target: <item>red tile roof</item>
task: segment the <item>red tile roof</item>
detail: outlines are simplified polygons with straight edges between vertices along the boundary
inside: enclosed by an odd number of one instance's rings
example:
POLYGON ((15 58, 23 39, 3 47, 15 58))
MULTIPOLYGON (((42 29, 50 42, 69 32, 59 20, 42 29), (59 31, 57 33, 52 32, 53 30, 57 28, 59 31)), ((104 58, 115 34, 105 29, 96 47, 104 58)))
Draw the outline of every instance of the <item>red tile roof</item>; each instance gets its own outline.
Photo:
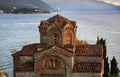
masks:
POLYGON ((76 22, 68 19, 58 14, 48 19, 47 21, 50 23, 54 22, 57 26, 62 27, 66 25, 68 23, 72 24, 75 28, 76 26, 76 22))
MULTIPOLYGON (((64 48, 55 46, 53 48, 58 50, 63 53, 70 55, 74 56, 72 55, 81 56, 102 56, 102 49, 103 49, 102 45, 78 45, 80 46, 76 46, 76 48, 75 53, 71 51, 67 50, 67 47, 73 48, 71 47, 73 46, 65 46, 64 48)), ((48 48, 44 48, 44 45, 42 44, 36 43, 38 44, 32 44, 24 46, 22 50, 13 54, 13 56, 24 55, 28 55, 29 56, 34 55, 34 54, 37 50, 38 47, 41 48, 45 49, 44 50, 48 48)), ((53 47, 51 46, 52 47, 47 47, 49 48, 53 47)))
POLYGON ((38 43, 35 44, 32 44, 24 46, 22 50, 13 54, 13 56, 24 55, 29 55, 27 56, 31 55, 35 55, 33 54, 37 51, 37 47, 41 45, 38 43))
POLYGON ((63 21, 69 22, 68 21, 70 20, 58 14, 48 19, 47 21, 51 22, 56 21, 60 21, 58 22, 63 21))
POLYGON ((77 72, 75 73, 80 72, 91 72, 100 73, 101 71, 101 63, 91 63, 87 62, 89 63, 83 62, 79 63, 78 63, 74 65, 73 72, 77 72))
POLYGON ((76 46, 76 48, 75 52, 76 56, 102 56, 103 46, 101 45, 78 45, 80 46, 76 46))
POLYGON ((53 48, 61 52, 62 53, 64 53, 68 55, 73 56, 75 55, 74 52, 73 52, 61 47, 53 46, 53 48))
MULTIPOLYGON (((42 50, 39 51, 43 51, 50 48, 57 50, 60 52, 65 54, 69 56, 76 56, 74 55, 79 56, 102 56, 102 45, 82 45, 80 46, 76 46, 76 48, 75 52, 70 51, 65 48, 60 47, 56 46, 52 46, 47 48, 45 48, 42 50)), ((92 63, 80 62, 82 63, 78 63, 74 65, 74 69, 72 70, 75 72, 101 72, 101 64, 99 63, 92 63)), ((38 47, 45 47, 41 44, 32 44, 24 46, 22 50, 18 52, 13 54, 13 56, 22 56, 20 55, 30 56, 34 55, 34 54, 37 50, 38 47)), ((23 64, 22 64, 15 68, 15 71, 33 71, 34 65, 32 63, 28 62, 23 64)))
POLYGON ((70 56, 74 56, 75 54, 75 53, 64 48, 57 46, 52 46, 45 48, 39 51, 45 51, 43 50, 51 49, 58 50, 60 52, 70 56))

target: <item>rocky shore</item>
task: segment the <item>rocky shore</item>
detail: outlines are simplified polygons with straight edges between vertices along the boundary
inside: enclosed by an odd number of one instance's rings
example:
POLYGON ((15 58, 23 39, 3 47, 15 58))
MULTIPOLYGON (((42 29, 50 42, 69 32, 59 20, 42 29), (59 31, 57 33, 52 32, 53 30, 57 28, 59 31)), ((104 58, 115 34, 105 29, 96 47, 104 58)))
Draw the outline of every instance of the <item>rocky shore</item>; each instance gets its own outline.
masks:
POLYGON ((0 71, 0 77, 8 77, 7 73, 5 71, 1 70, 0 71))
POLYGON ((28 8, 20 8, 22 9, 9 10, 0 10, 0 14, 8 13, 19 14, 27 14, 40 13, 51 13, 53 11, 44 11, 40 9, 36 9, 28 8))

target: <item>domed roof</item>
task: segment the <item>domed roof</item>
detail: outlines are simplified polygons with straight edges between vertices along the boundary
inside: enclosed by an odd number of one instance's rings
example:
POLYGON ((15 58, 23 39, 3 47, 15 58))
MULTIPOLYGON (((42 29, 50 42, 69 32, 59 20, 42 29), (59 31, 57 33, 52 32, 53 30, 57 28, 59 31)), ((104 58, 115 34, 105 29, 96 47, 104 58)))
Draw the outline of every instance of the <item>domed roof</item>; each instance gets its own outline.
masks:
POLYGON ((48 19, 47 21, 51 22, 56 21, 62 22, 62 21, 66 22, 70 21, 70 20, 58 14, 48 19))
POLYGON ((69 23, 70 24, 75 27, 76 26, 76 22, 68 19, 58 14, 52 17, 47 20, 45 20, 49 23, 54 23, 58 26, 64 26, 69 23))

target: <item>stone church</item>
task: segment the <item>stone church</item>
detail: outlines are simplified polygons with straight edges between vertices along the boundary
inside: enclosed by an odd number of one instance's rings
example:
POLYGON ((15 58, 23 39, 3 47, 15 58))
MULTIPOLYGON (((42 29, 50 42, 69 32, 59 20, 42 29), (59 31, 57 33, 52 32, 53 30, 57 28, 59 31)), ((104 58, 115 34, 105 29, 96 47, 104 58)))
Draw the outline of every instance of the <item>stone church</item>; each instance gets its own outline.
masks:
POLYGON ((58 14, 52 17, 47 20, 42 20, 38 28, 39 28, 40 36, 40 43, 36 43, 27 45, 23 47, 23 49, 13 54, 12 53, 13 58, 14 70, 14 77, 102 77, 104 67, 103 50, 103 46, 101 45, 79 45, 77 44, 76 33, 77 29, 76 22, 68 19, 58 14))

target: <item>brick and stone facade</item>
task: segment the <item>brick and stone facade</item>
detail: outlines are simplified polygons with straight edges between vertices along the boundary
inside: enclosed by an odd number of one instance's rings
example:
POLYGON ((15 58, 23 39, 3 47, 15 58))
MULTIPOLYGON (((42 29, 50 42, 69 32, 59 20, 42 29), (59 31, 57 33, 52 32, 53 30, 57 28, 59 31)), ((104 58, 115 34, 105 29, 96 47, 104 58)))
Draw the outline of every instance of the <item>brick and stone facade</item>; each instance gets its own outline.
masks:
POLYGON ((76 22, 68 19, 60 15, 56 15, 46 20, 41 21, 41 22, 38 28, 39 28, 40 36, 40 43, 37 43, 24 46, 22 50, 18 52, 13 54, 14 66, 14 77, 102 77, 104 65, 103 62, 103 49, 102 45, 77 45, 76 41, 76 33, 77 29, 76 22))

